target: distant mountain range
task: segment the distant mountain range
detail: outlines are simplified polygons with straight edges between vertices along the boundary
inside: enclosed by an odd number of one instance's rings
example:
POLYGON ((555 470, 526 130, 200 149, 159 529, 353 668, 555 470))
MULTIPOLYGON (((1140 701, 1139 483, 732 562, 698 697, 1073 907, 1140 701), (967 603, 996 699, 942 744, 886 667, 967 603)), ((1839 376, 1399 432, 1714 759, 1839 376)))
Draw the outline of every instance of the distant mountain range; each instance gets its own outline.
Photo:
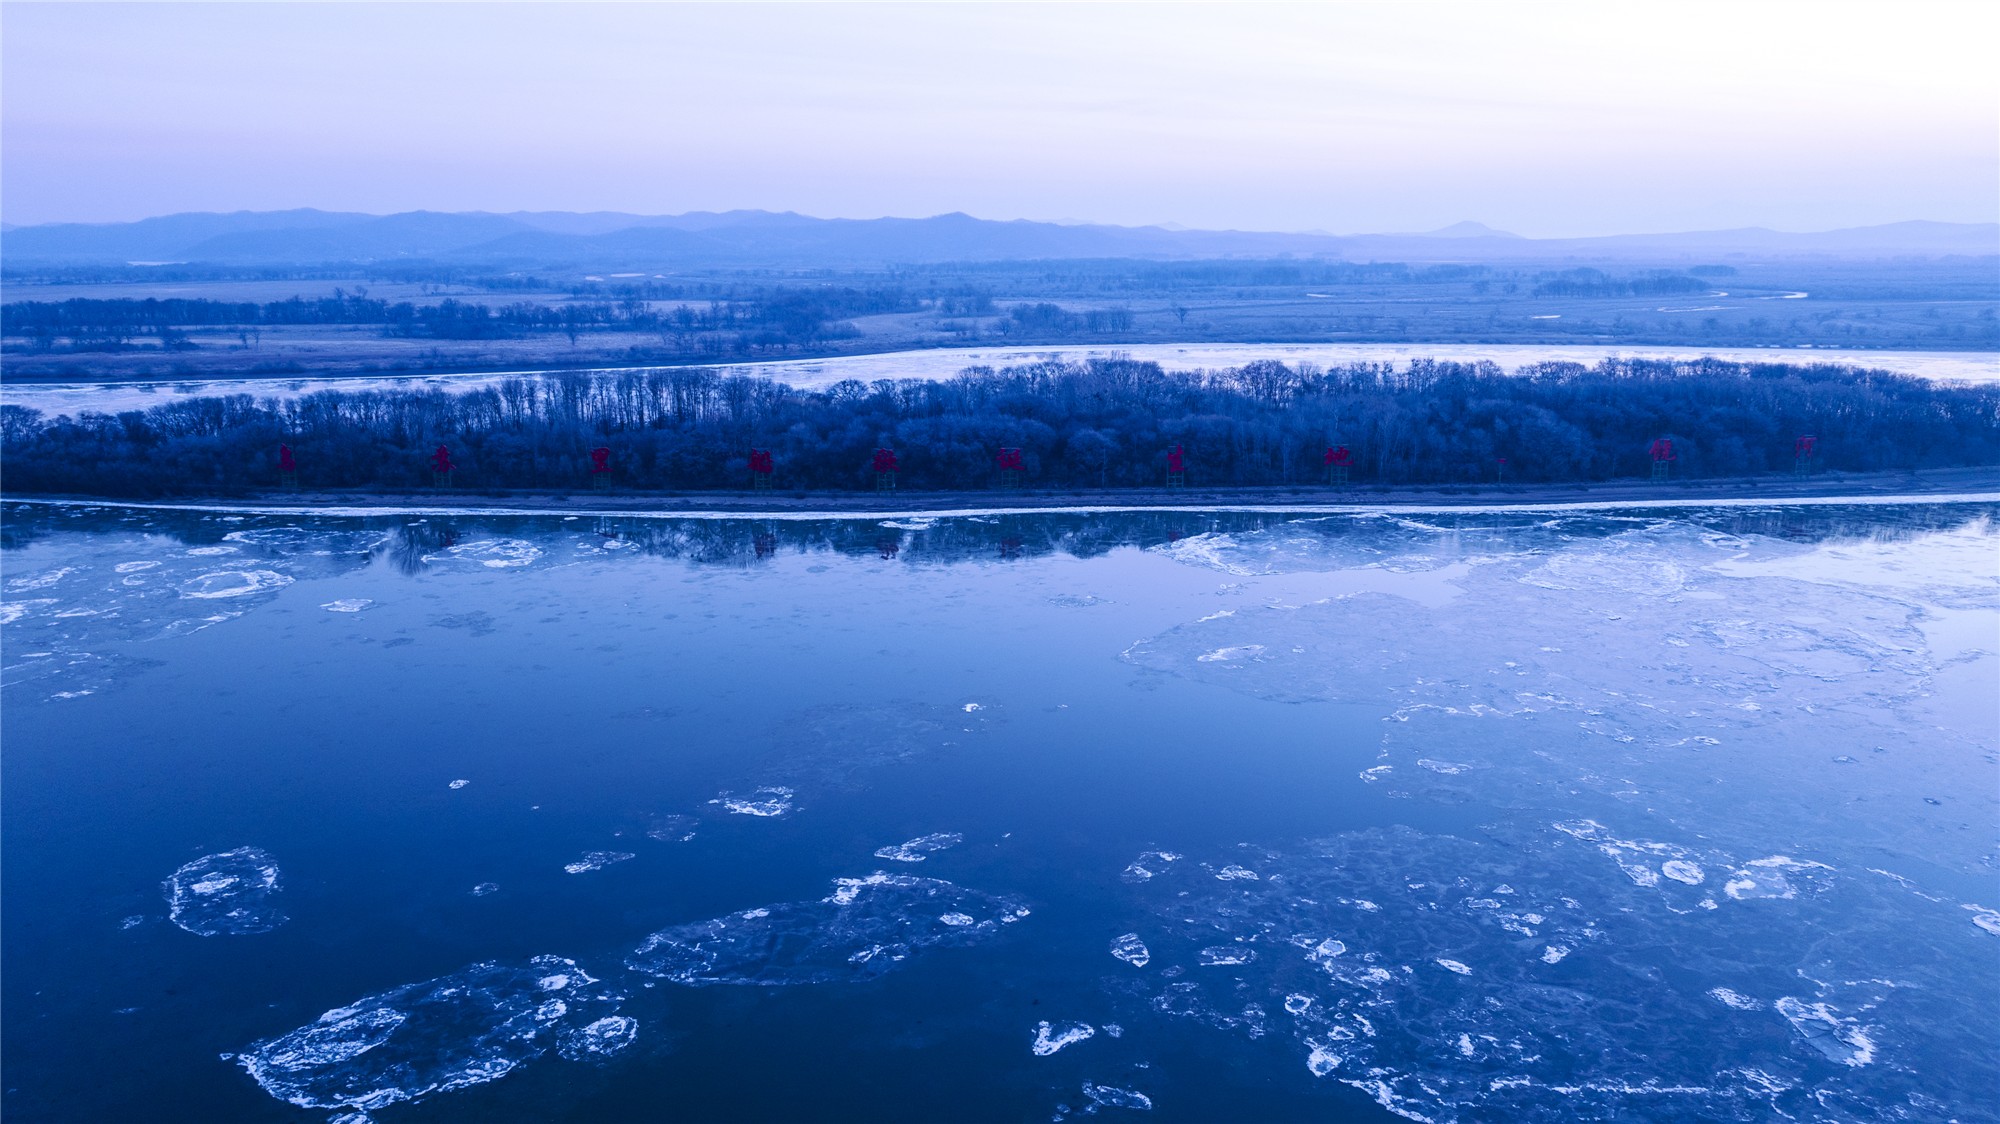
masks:
POLYGON ((1309 257, 1364 261, 1677 260, 1819 256, 1855 258, 2000 254, 2000 225, 1917 221, 1813 233, 1784 233, 1763 228, 1564 239, 1529 239, 1468 221, 1425 233, 1349 235, 1191 230, 1176 228, 984 220, 957 213, 924 218, 832 219, 759 211, 650 216, 608 212, 406 213, 384 216, 303 209, 277 212, 185 213, 126 223, 0 227, 0 261, 9 267, 141 263, 202 263, 247 266, 431 261, 481 267, 590 270, 755 267, 831 268, 948 262, 1110 258, 1175 259, 1309 257))

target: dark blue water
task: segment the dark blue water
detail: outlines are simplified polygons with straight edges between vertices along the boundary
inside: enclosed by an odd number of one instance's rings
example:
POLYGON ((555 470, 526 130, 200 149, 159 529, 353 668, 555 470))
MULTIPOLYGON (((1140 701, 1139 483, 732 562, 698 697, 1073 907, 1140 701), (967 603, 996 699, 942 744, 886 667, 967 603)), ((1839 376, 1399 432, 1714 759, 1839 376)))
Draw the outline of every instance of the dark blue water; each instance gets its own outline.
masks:
POLYGON ((1042 1120, 1091 1114, 1185 1120, 1514 1119, 1993 1118, 2000 894, 1995 892, 1995 504, 1958 505, 1325 518, 1186 513, 803 521, 288 516, 9 506, 4 553, 4 1108, 12 1120, 320 1120, 363 1108, 376 1120, 1042 1120), (177 925, 162 885, 182 866, 249 846, 279 870, 277 888, 202 935, 201 910, 245 887, 191 891, 177 925), (961 839, 912 863, 875 852, 937 833, 961 839), (1041 1022, 1091 1033, 1043 1056, 1030 1049, 1041 1022), (1124 933, 1148 946, 1143 967, 1110 955, 1124 933), (664 969, 639 953, 652 932, 679 958, 664 969))

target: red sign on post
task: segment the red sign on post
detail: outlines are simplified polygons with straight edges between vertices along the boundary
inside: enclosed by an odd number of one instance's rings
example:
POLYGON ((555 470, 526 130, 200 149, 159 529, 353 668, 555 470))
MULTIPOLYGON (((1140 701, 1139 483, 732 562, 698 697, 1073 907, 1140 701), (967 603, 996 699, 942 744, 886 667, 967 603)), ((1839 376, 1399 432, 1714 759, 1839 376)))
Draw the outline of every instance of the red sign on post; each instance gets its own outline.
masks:
POLYGON ((896 455, 891 449, 879 448, 874 453, 871 464, 873 471, 880 473, 892 473, 898 471, 898 460, 896 455))
POLYGON ((1170 474, 1180 474, 1184 472, 1184 452, 1182 446, 1176 445, 1167 452, 1168 470, 1170 474))
POLYGON ((278 459, 281 472, 290 473, 296 471, 297 466, 293 451, 288 445, 281 444, 278 451, 278 459))
POLYGON ((758 449, 752 449, 749 458, 749 469, 754 473, 769 475, 774 472, 774 462, 772 453, 768 450, 758 449))
POLYGON ((1795 458, 1802 459, 1810 459, 1815 455, 1817 438, 1813 435, 1801 435, 1795 442, 1795 458))
POLYGON ((609 460, 612 451, 607 447, 599 447, 589 451, 593 464, 591 472, 595 474, 607 473, 611 471, 609 460))
POLYGON ((455 466, 451 460, 448 446, 440 444, 429 460, 435 472, 442 473, 448 473, 454 470, 455 466))
POLYGON ((1023 451, 1019 448, 1001 448, 996 457, 996 466, 1003 471, 1024 471, 1023 451))
POLYGON ((1348 446, 1342 445, 1328 448, 1324 456, 1324 463, 1330 467, 1348 467, 1352 465, 1353 455, 1348 446))
POLYGON ((1672 440, 1668 438, 1657 438, 1649 448, 1649 454, 1654 462, 1669 462, 1677 459, 1674 452, 1672 440))

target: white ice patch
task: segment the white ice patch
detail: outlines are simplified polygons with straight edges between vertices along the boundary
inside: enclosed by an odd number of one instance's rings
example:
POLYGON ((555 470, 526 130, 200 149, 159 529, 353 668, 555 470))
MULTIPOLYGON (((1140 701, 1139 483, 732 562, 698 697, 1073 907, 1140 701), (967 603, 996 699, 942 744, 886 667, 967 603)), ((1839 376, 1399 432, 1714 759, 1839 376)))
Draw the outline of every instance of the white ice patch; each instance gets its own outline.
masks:
POLYGON ((1208 663, 1245 661, 1259 658, 1265 650, 1265 646, 1258 644, 1243 645, 1218 648, 1196 657, 1197 662, 1208 663))
POLYGON ((1569 946, 1557 944, 1546 945, 1541 956, 1542 962, 1549 964, 1559 963, 1573 951, 1569 946))
POLYGON ((602 851, 587 852, 580 860, 564 865, 565 873, 578 874, 596 871, 610 865, 636 858, 633 853, 602 851))
POLYGON ((280 870, 270 855, 258 848, 243 847, 231 851, 202 857, 179 868, 162 884, 171 920, 182 929, 203 936, 256 934, 273 930, 288 920, 275 901, 281 889, 280 870))
POLYGON ((1232 966, 1246 964, 1254 961, 1257 955, 1254 949, 1230 945, 1205 947, 1198 952, 1198 961, 1203 966, 1232 966))
POLYGON ((349 598, 331 601, 320 606, 324 611, 339 613, 358 613, 367 609, 376 604, 372 599, 360 598, 349 598))
POLYGON ((1224 867, 1213 876, 1218 880, 1227 881, 1237 881, 1241 880, 1256 881, 1259 877, 1257 873, 1241 866, 1232 864, 1224 867))
POLYGON ((726 792, 709 802, 721 806, 733 814, 767 817, 783 816, 793 810, 795 793, 793 788, 781 786, 765 786, 754 789, 749 795, 738 797, 726 792))
POLYGON ((461 789, 469 785, 469 780, 465 779, 456 779, 448 783, 447 787, 452 790, 456 790, 461 789))
POLYGON ((1418 765, 1432 772, 1447 775, 1457 775, 1469 771, 1473 766, 1428 758, 1422 758, 1417 761, 1418 765))
POLYGON ((626 961, 630 969, 686 986, 733 985, 777 986, 867 980, 893 970, 921 949, 934 946, 963 947, 981 942, 1029 913, 1018 900, 967 889, 939 880, 878 872, 865 877, 836 879, 834 893, 819 901, 782 903, 651 933, 626 961))
POLYGON ((132 574, 159 567, 162 564, 158 561, 144 560, 121 563, 114 567, 115 572, 121 574, 132 574))
POLYGON ((1473 970, 1467 965, 1457 960, 1445 958, 1435 958, 1435 962, 1440 966, 1454 973, 1461 975, 1471 975, 1473 970))
POLYGON ((1379 765, 1360 771, 1358 775, 1363 782, 1373 783, 1386 779, 1393 771, 1394 767, 1390 765, 1379 765))
POLYGON ((445 563, 475 564, 488 568, 515 568, 528 566, 542 556, 543 552, 531 543, 518 539, 497 539, 478 541, 451 546, 440 552, 423 556, 422 561, 432 564, 445 563))
POLYGON ((1705 873, 1697 863, 1680 860, 1671 860, 1662 864, 1662 873, 1667 877, 1688 885, 1698 885, 1704 881, 1705 873))
POLYGON ((391 989, 327 1012, 314 1022, 289 1033, 253 1044, 234 1059, 271 1095, 300 1107, 375 1112, 394 1104, 496 1080, 553 1048, 565 1057, 583 1058, 616 1052, 632 1040, 637 1022, 604 1013, 616 1000, 592 987, 598 982, 569 959, 539 955, 520 966, 485 961, 444 977, 391 989))
POLYGON ((882 847, 874 852, 876 857, 902 862, 920 862, 925 860, 929 854, 940 852, 963 842, 962 833, 933 833, 896 845, 882 847))
POLYGON ((1150 851, 1142 854, 1124 869, 1121 876, 1126 882, 1142 882, 1150 879, 1162 872, 1171 864, 1180 860, 1181 856, 1176 853, 1161 851, 1150 851))
POLYGON ((1053 1024, 1042 1020, 1035 1029, 1031 1043, 1031 1052, 1037 1056, 1050 1056, 1066 1047, 1091 1038, 1096 1032, 1094 1027, 1084 1023, 1070 1022, 1053 1024))
POLYGON ((1782 997, 1772 1004, 1803 1039, 1819 1053, 1830 1060, 1852 1067, 1866 1066, 1875 1059, 1876 1046, 1869 1034, 1869 1029, 1854 1019, 1843 1017, 1826 1003, 1818 1002, 1808 1003, 1795 997, 1782 997))
POLYGON ((1137 933, 1126 933, 1115 938, 1111 941, 1109 950, 1111 955, 1134 966, 1143 968, 1151 959, 1150 952, 1137 933))
POLYGON ((1717 987, 1708 990, 1706 994, 1723 1004, 1736 1010, 1756 1010, 1762 1008, 1763 1003, 1755 998, 1749 997, 1725 987, 1717 987))
POLYGON ((181 596, 199 599, 220 599, 241 597, 276 591, 293 583, 293 577, 269 570, 252 570, 248 571, 221 571, 196 577, 180 586, 181 596))
POLYGON ((1979 905, 1966 905, 1962 907, 1973 912, 1972 923, 1981 929, 2000 936, 2000 912, 1979 905))
POLYGON ((1092 1108, 1118 1108, 1138 1110, 1151 1110, 1154 1104, 1149 1097, 1136 1091, 1094 1084, 1087 1081, 1082 1084, 1082 1092, 1092 1103, 1092 1108))
POLYGON ((611 1015, 596 1020, 583 1026, 567 1028, 557 1036, 557 1053, 566 1060, 577 1061, 612 1056, 629 1046, 636 1038, 638 1023, 636 1019, 621 1015, 611 1015))

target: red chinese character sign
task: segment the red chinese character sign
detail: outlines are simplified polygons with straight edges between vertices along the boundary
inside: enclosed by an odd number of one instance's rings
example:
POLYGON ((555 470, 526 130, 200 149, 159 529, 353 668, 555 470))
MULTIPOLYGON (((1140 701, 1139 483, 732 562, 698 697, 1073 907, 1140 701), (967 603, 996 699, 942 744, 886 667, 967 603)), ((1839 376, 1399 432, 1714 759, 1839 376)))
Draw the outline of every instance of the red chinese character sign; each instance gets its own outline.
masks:
POLYGON ((430 458, 435 486, 450 486, 452 473, 456 467, 451 458, 448 446, 440 444, 430 458))
POLYGON ((1805 476, 1811 473, 1814 460, 1816 456, 1817 437, 1813 435, 1802 435, 1796 439, 1794 448, 1795 460, 1795 475, 1805 476))
POLYGON ((1671 465, 1677 458, 1673 445, 1672 439, 1663 437, 1654 440, 1649 447, 1649 453, 1652 463, 1652 479, 1663 480, 1671 476, 1671 465))
POLYGON ((600 447, 590 450, 590 455, 592 462, 591 472, 595 474, 603 474, 611 472, 610 463, 611 450, 607 447, 600 447))
POLYGON ((871 467, 876 475, 877 487, 878 491, 894 490, 896 486, 896 475, 898 471, 898 459, 893 450, 886 448, 878 448, 872 458, 871 467))
POLYGON ((1002 447, 995 456, 995 463, 998 471, 997 480, 1000 488, 1018 488, 1025 475, 1025 465, 1022 448, 1002 447))
POLYGON ((1167 453, 1167 482, 1169 487, 1183 486, 1185 482, 1185 467, 1184 450, 1182 446, 1177 445, 1170 448, 1167 453))
POLYGON ((1353 454, 1349 447, 1344 445, 1329 446, 1325 451, 1323 461, 1326 467, 1328 483, 1336 485, 1348 484, 1350 471, 1353 464, 1353 454))
POLYGON ((288 445, 281 444, 278 448, 278 463, 281 487, 291 489, 298 487, 297 466, 293 451, 288 445))
POLYGON ((749 458, 749 469, 752 474, 753 487, 759 490, 766 490, 770 488, 774 469, 774 460, 771 451, 763 449, 752 449, 749 458))

